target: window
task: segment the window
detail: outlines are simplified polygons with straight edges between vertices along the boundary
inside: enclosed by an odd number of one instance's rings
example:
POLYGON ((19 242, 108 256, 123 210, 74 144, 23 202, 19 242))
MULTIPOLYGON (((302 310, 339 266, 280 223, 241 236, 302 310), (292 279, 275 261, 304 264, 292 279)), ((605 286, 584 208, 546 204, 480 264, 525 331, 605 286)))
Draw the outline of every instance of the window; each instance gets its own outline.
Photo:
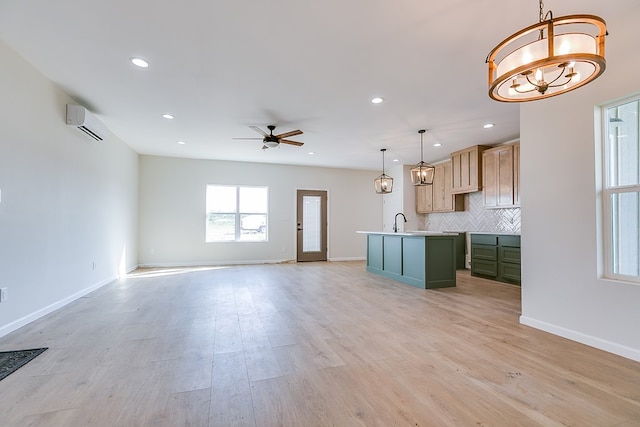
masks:
POLYGON ((237 241, 266 241, 268 232, 268 187, 262 187, 208 185, 206 192, 206 242, 237 241))
POLYGON ((604 156, 603 183, 605 266, 605 277, 640 282, 640 162, 639 119, 640 95, 636 97, 603 107, 604 156))

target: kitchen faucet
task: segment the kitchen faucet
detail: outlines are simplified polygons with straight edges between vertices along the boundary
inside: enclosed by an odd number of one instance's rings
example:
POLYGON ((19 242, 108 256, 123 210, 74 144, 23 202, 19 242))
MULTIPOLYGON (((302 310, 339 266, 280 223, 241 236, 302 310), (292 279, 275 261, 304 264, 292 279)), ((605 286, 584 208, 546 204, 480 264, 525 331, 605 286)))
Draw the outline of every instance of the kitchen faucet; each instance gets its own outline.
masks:
POLYGON ((396 232, 398 231, 397 219, 398 215, 401 215, 403 218, 405 223, 408 221, 403 213, 398 213, 395 215, 394 222, 393 231, 396 232))

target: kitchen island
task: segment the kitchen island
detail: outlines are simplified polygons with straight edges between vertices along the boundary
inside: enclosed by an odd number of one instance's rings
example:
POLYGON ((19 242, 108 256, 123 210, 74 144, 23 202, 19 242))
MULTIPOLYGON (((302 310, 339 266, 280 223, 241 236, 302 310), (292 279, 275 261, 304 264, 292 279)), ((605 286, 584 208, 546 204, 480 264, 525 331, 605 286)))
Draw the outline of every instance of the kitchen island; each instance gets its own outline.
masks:
POLYGON ((456 286, 456 244, 455 239, 458 233, 427 232, 421 231, 394 232, 357 231, 357 233, 367 234, 367 259, 366 270, 419 288, 428 289, 456 286))

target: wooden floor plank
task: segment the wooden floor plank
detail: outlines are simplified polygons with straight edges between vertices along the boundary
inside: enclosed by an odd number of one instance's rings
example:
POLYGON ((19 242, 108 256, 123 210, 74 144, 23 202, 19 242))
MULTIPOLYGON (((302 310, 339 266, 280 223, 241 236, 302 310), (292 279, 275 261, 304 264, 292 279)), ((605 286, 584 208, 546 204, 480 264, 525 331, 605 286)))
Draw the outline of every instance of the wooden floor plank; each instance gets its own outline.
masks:
POLYGON ((213 374, 211 387, 210 410, 210 426, 255 426, 254 410, 244 353, 240 351, 233 353, 223 353, 214 355, 213 374))
POLYGON ((171 426, 208 427, 210 422, 209 414, 210 406, 210 388, 196 390, 171 394, 163 412, 166 417, 162 421, 163 425, 171 426))
POLYGON ((45 347, 50 349, 0 383, 0 426, 115 426, 400 426, 640 426, 640 363, 520 325, 520 287, 471 277, 467 271, 458 272, 457 287, 426 291, 368 273, 362 261, 139 270, 119 282, 106 286, 0 339, 0 350, 45 347))

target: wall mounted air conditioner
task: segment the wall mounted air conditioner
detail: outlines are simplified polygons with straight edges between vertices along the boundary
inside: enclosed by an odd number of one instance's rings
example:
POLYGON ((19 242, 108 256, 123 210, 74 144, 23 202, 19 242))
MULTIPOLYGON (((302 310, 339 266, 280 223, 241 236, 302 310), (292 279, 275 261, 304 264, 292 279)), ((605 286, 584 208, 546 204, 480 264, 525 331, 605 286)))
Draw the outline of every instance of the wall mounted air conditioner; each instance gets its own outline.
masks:
POLYGON ((78 105, 66 104, 66 124, 75 128, 86 136, 96 141, 101 141, 105 139, 107 133, 106 128, 103 124, 84 107, 78 105))

